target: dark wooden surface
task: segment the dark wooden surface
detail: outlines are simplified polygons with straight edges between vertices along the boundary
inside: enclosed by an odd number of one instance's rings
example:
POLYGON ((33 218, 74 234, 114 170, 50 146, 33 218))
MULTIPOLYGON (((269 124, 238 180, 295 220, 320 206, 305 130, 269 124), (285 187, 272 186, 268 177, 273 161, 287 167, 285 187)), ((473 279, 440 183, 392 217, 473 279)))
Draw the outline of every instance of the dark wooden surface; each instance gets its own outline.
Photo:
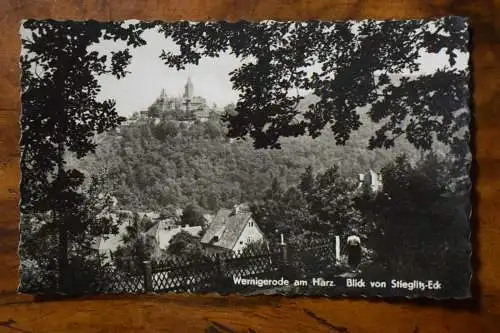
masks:
POLYGON ((500 332, 500 231, 498 214, 500 210, 500 21, 500 1, 402 0, 383 1, 315 0, 294 1, 290 0, 242 0, 238 1, 192 0, 165 1, 157 0, 140 1, 80 0, 71 1, 53 0, 0 0, 0 332, 125 332, 134 331, 157 332, 317 332, 406 332, 410 333, 451 332, 500 332), (476 123, 475 144, 476 172, 475 181, 476 200, 475 215, 475 300, 470 302, 397 302, 314 298, 255 297, 185 296, 181 295, 124 297, 104 297, 67 301, 39 302, 29 296, 16 294, 17 270, 19 155, 18 145, 19 89, 18 55, 20 46, 18 36, 19 21, 24 18, 86 19, 110 20, 130 18, 175 20, 240 19, 258 20, 263 19, 291 20, 304 19, 420 18, 448 14, 470 16, 473 29, 474 98, 476 123))

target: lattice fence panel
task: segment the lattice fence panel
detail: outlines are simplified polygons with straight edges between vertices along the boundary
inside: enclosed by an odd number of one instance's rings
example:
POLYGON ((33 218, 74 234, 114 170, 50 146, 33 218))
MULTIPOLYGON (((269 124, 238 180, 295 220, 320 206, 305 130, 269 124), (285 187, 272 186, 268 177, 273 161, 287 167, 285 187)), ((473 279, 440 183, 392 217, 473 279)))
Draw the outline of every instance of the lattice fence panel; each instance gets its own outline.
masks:
POLYGON ((153 268, 153 290, 156 292, 198 292, 207 291, 213 288, 217 274, 217 270, 216 261, 210 257, 203 261, 192 261, 182 258, 157 265, 153 268))
POLYGON ((225 268, 225 276, 230 277, 236 276, 243 277, 265 276, 267 275, 271 276, 277 269, 276 255, 272 253, 269 252, 265 253, 252 253, 245 255, 235 255, 224 260, 225 268))
POLYGON ((289 257, 291 266, 295 269, 299 276, 303 278, 320 277, 324 277, 334 275, 336 271, 335 246, 335 242, 330 240, 318 240, 305 244, 289 247, 289 257))
POLYGON ((140 293, 144 291, 144 277, 139 275, 133 275, 121 272, 111 268, 106 268, 101 271, 100 287, 99 288, 101 292, 110 293, 140 293))

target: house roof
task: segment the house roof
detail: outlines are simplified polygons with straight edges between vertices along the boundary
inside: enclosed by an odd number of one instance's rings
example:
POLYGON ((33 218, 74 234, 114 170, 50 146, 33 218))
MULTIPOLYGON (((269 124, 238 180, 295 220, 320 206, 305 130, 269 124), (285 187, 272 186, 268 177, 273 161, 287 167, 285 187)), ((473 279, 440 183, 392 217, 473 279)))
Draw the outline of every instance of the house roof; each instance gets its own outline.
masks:
MULTIPOLYGON (((129 224, 126 220, 118 226, 118 234, 106 234, 99 236, 94 237, 90 246, 94 249, 102 251, 115 251, 122 242, 122 238, 127 232, 127 228, 129 224)), ((116 222, 118 219, 118 214, 114 213, 110 213, 106 216, 116 222)))
POLYGON ((116 251, 119 246, 122 245, 122 235, 118 234, 116 235, 105 235, 108 237, 102 238, 101 237, 99 248, 100 251, 116 251))
POLYGON ((161 222, 157 222, 146 231, 146 234, 147 236, 156 237, 161 224, 162 224, 161 222))
POLYGON ((122 238, 123 234, 106 234, 108 235, 99 236, 94 238, 92 242, 91 247, 96 250, 98 250, 102 253, 103 252, 109 253, 107 252, 111 251, 113 252, 116 251, 119 246, 122 245, 122 238))
POLYGON ((199 235, 202 230, 202 226, 183 227, 179 226, 179 227, 168 230, 169 229, 160 229, 158 233, 158 235, 159 247, 163 249, 168 247, 171 240, 174 236, 182 231, 188 232, 190 235, 195 236, 195 237, 199 235))
POLYGON ((96 236, 98 237, 94 237, 91 242, 91 248, 95 250, 99 250, 100 248, 101 243, 103 238, 100 236, 96 236))
POLYGON ((158 246, 162 249, 167 248, 171 239, 177 234, 182 231, 187 232, 193 236, 198 236, 202 230, 202 226, 174 226, 170 225, 164 221, 159 222, 154 224, 146 233, 146 234, 155 238, 158 243, 158 246))
POLYGON ((245 211, 234 214, 232 210, 226 209, 220 209, 213 219, 208 229, 201 240, 202 243, 209 244, 225 248, 232 249, 235 245, 237 241, 244 229, 248 220, 251 218, 251 213, 245 211), (215 242, 213 238, 217 236, 217 240, 215 242))
POLYGON ((203 216, 207 224, 210 224, 214 218, 214 215, 210 214, 203 214, 203 216))
POLYGON ((174 224, 173 220, 171 219, 163 219, 165 220, 156 221, 158 222, 154 223, 152 227, 151 227, 146 231, 146 235, 154 237, 157 237, 159 230, 168 228, 169 226, 173 226, 174 224))
POLYGON ((146 217, 145 216, 152 220, 158 219, 160 215, 159 213, 153 212, 137 212, 140 218, 146 217))

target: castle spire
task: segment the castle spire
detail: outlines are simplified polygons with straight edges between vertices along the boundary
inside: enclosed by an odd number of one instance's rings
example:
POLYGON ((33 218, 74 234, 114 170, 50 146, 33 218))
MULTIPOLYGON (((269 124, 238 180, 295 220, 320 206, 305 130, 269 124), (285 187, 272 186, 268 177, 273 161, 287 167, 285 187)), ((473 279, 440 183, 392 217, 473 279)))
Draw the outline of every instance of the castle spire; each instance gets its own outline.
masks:
POLYGON ((189 76, 186 84, 185 87, 185 89, 184 98, 189 99, 191 99, 193 96, 193 92, 194 88, 190 78, 189 76))
POLYGON ((190 78, 189 76, 187 82, 185 86, 184 98, 184 102, 186 109, 186 113, 188 113, 190 112, 190 108, 193 95, 193 85, 190 78))

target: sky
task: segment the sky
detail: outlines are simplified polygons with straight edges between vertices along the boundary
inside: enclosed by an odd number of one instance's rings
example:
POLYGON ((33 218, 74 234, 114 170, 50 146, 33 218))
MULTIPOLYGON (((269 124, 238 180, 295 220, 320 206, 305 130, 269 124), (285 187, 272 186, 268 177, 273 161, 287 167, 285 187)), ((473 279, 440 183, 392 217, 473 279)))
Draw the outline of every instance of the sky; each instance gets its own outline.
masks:
MULTIPOLYGON (((229 73, 240 66, 242 62, 233 55, 226 53, 217 58, 201 58, 199 65, 187 65, 185 70, 178 71, 165 65, 159 57, 163 48, 175 52, 179 49, 171 40, 167 40, 155 30, 149 30, 144 33, 143 38, 147 41, 147 45, 131 50, 132 60, 128 68, 129 73, 125 78, 117 79, 110 75, 99 76, 99 82, 102 87, 100 98, 104 99, 111 98, 115 100, 118 113, 124 116, 129 116, 134 112, 147 109, 159 95, 163 88, 169 96, 181 96, 186 82, 189 76, 194 86, 194 94, 206 98, 210 106, 214 103, 221 107, 237 101, 238 93, 232 89, 229 73)), ((429 73, 445 66, 449 66, 448 57, 445 52, 434 54, 422 54, 420 59, 421 67, 420 73, 429 73)), ((114 49, 119 49, 125 46, 119 42, 104 41, 92 48, 107 53, 114 49)), ((468 54, 459 54, 455 68, 466 68, 468 61, 468 54)), ((314 66, 317 70, 320 66, 314 66)))
MULTIPOLYGON (((169 96, 181 96, 184 91, 184 86, 189 76, 194 86, 194 95, 205 97, 210 106, 215 102, 219 108, 237 101, 238 93, 232 89, 232 85, 229 78, 229 73, 241 65, 241 61, 234 56, 225 53, 218 58, 201 58, 199 65, 187 65, 185 70, 180 71, 166 66, 159 57, 163 49, 175 51, 176 45, 172 42, 167 40, 157 32, 151 30, 144 33, 143 38, 147 41, 147 45, 131 50, 132 60, 127 69, 130 73, 126 77, 119 80, 110 75, 103 75, 98 78, 101 85, 101 98, 111 98, 115 99, 118 113, 125 116, 129 116, 134 112, 146 109, 151 105, 160 94, 163 87, 169 96)), ((105 41, 95 49, 108 50, 116 47, 118 43, 105 41)))

